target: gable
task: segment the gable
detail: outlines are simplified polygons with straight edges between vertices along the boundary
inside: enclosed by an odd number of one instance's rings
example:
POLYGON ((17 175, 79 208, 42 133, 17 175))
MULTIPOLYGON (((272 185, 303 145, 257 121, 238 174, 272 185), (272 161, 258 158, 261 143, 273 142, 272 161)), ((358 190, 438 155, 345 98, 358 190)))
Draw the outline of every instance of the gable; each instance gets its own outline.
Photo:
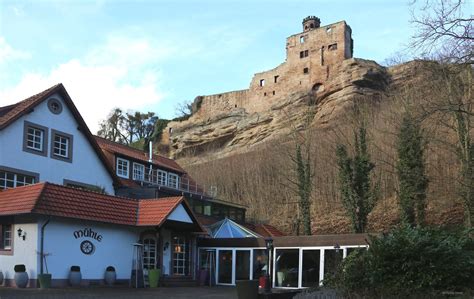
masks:
POLYGON ((180 205, 176 207, 172 213, 168 216, 167 220, 171 220, 188 223, 193 223, 193 222, 190 216, 181 203, 180 205))
POLYGON ((0 119, 0 167, 22 170, 38 174, 40 181, 48 181, 63 185, 65 180, 97 186, 103 188, 110 194, 114 194, 114 184, 117 180, 111 167, 106 163, 106 159, 76 108, 62 85, 58 85, 39 96, 37 95, 16 104, 4 107, 0 119), (40 126, 45 132, 45 152, 39 155, 24 150, 24 131, 27 123, 40 126), (55 132, 64 134, 71 137, 72 158, 70 162, 61 161, 51 155, 52 147, 52 137, 55 132), (60 105, 60 113, 53 113, 47 103, 54 98, 60 105))

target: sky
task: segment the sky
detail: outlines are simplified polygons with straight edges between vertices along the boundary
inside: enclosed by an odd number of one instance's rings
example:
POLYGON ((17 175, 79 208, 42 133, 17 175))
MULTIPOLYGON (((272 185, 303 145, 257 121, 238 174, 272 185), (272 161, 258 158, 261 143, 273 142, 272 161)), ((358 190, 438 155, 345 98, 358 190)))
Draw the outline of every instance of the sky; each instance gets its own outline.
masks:
POLYGON ((254 73, 271 69, 285 60, 285 38, 302 30, 301 20, 308 15, 319 16, 322 26, 344 20, 352 27, 354 43, 354 57, 374 60, 380 63, 404 48, 413 32, 408 1, 403 0, 321 1, 278 1, 257 0, 237 1, 189 1, 74 0, 68 1, 20 0, 16 1, 0 0, 0 106, 15 103, 58 83, 63 83, 91 130, 97 132, 98 124, 115 106, 125 110, 152 111, 162 118, 176 117, 178 104, 191 101, 197 96, 247 88, 254 73))

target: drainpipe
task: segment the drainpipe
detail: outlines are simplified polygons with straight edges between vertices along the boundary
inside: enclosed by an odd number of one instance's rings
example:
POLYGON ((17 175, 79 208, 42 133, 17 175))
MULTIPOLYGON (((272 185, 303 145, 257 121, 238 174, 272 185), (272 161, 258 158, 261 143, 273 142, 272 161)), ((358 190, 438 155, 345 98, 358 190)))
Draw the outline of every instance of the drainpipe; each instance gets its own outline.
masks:
POLYGON ((49 224, 50 220, 51 219, 47 219, 45 223, 42 225, 41 230, 40 250, 40 274, 45 274, 43 273, 44 261, 44 231, 45 227, 49 224))

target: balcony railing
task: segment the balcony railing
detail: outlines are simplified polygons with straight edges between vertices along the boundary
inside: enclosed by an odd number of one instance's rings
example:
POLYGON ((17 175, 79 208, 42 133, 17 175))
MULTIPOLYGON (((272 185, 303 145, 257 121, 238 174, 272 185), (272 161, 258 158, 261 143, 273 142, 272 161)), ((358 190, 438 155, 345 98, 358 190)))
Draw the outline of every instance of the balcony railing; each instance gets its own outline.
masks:
POLYGON ((216 197, 217 189, 214 185, 208 188, 204 185, 197 184, 197 183, 187 178, 183 178, 178 176, 174 177, 174 175, 169 173, 163 172, 156 169, 145 168, 145 173, 142 180, 138 178, 138 181, 142 181, 143 183, 148 184, 152 186, 164 187, 172 189, 183 192, 185 192, 202 196, 212 197, 216 197))

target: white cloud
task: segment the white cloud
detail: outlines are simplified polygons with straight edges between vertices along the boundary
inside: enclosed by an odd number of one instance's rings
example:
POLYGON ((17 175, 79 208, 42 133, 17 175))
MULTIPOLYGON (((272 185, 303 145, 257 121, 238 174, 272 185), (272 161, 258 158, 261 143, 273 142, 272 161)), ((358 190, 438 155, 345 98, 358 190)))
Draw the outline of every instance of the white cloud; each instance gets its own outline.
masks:
POLYGON ((27 59, 31 58, 31 54, 25 51, 15 49, 10 45, 7 42, 4 37, 0 36, 0 65, 7 62, 15 60, 26 59, 27 59))
POLYGON ((160 72, 156 71, 158 58, 167 55, 168 49, 152 47, 150 42, 145 39, 134 40, 127 38, 120 40, 113 38, 105 44, 93 49, 85 55, 85 59, 72 59, 53 68, 48 73, 41 73, 31 72, 24 75, 18 84, 8 88, 0 89, 0 106, 17 102, 58 83, 63 83, 67 90, 92 132, 96 132, 100 121, 105 118, 112 108, 119 107, 125 110, 139 110, 146 106, 158 103, 163 98, 164 94, 160 89, 160 72))

